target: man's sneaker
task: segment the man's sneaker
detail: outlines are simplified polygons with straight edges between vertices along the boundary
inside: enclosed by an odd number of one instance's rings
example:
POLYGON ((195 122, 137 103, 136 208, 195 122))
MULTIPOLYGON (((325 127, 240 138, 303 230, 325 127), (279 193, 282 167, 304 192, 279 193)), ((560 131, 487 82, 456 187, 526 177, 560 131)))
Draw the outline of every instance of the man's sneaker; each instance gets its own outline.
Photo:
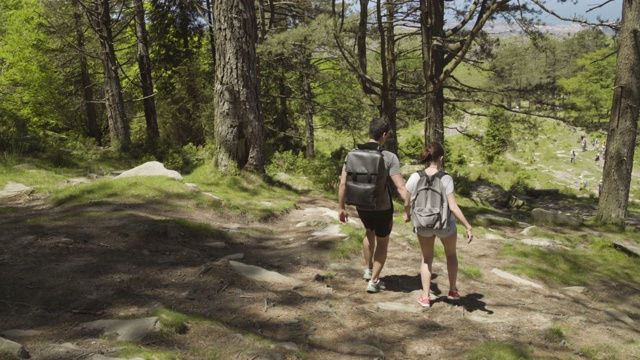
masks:
POLYGON ((430 299, 428 296, 426 297, 425 298, 422 294, 418 299, 418 301, 422 307, 427 308, 431 307, 430 306, 430 299))
POLYGON ((382 290, 386 290, 386 287, 385 287, 383 282, 379 280, 378 280, 375 282, 374 282, 370 280, 366 288, 366 291, 370 293, 376 293, 382 290))
POLYGON ((371 280, 372 276, 372 269, 367 268, 367 269, 364 270, 363 279, 369 281, 367 280, 371 280))
POLYGON ((451 300, 459 300, 460 298, 460 296, 457 290, 457 289, 455 290, 450 290, 448 293, 448 294, 447 298, 451 300))

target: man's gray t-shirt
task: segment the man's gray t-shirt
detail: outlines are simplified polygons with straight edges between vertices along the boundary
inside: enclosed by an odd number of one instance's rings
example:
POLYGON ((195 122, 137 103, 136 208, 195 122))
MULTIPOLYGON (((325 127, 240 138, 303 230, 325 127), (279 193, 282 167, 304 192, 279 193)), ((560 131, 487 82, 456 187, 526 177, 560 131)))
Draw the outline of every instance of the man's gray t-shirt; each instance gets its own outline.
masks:
MULTIPOLYGON (((397 156, 393 153, 383 149, 382 153, 385 165, 387 172, 378 180, 387 184, 384 190, 378 196, 377 203, 378 205, 376 209, 374 210, 364 208, 356 207, 358 210, 371 211, 382 211, 390 209, 392 205, 389 192, 387 187, 392 185, 386 182, 392 182, 389 177, 397 174, 401 174, 401 169, 399 160, 397 156)), ((343 165, 343 171, 346 171, 346 167, 347 166, 343 165)), ((346 157, 345 162, 346 164, 346 157)))

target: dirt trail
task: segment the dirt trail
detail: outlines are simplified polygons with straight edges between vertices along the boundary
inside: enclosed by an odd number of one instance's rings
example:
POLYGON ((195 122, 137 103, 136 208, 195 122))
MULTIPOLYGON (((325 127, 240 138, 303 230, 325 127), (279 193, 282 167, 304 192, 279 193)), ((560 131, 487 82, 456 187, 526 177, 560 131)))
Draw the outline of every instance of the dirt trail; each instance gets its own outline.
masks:
POLYGON ((182 359, 420 359, 428 357, 443 359, 467 358, 469 352, 488 341, 509 343, 529 349, 535 357, 640 359, 638 321, 638 289, 621 288, 611 284, 593 284, 583 293, 538 283, 540 287, 523 285, 496 275, 494 269, 506 270, 513 260, 498 255, 503 244, 525 238, 520 229, 493 227, 470 244, 458 241, 460 265, 479 269, 483 276, 475 280, 459 275, 459 287, 463 298, 455 303, 440 297, 449 289, 443 257, 435 259, 432 290, 437 299, 430 310, 422 311, 416 300, 420 290, 418 245, 409 228, 396 224, 382 278, 389 290, 376 294, 366 294, 360 255, 344 260, 331 259, 331 250, 343 239, 339 236, 313 236, 313 232, 337 223, 331 212, 337 204, 324 198, 303 195, 296 209, 269 223, 250 223, 218 213, 183 211, 169 203, 141 204, 90 204, 65 208, 33 207, 28 203, 12 203, 15 212, 0 219, 0 300, 5 310, 0 313, 0 329, 31 329, 43 332, 38 336, 18 339, 36 359, 69 359, 53 345, 69 342, 87 351, 73 357, 86 360, 94 352, 112 356, 122 346, 111 339, 77 331, 76 324, 97 319, 147 316, 159 306, 183 313, 204 315, 218 322, 196 322, 174 334, 163 334, 143 340, 143 348, 171 350, 182 359), (299 280, 302 286, 271 284, 245 279, 219 258, 232 254, 243 254, 241 262, 262 267, 299 280), (173 219, 180 218, 211 225, 216 231, 213 237, 173 219), (615 318, 613 309, 637 317, 628 324, 615 318), (552 326, 563 329, 564 339, 553 338, 552 326))

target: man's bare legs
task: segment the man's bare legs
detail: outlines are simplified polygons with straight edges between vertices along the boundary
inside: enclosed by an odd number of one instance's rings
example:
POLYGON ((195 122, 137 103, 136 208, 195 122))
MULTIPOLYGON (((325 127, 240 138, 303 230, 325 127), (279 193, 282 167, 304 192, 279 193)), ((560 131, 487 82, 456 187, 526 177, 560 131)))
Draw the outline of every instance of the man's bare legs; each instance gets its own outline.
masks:
POLYGON ((375 249, 376 243, 375 230, 366 229, 366 233, 363 241, 363 245, 364 265, 365 269, 373 269, 373 256, 375 249))
POLYGON ((386 261, 388 249, 389 237, 375 237, 375 231, 367 229, 366 231, 366 235, 363 240, 363 251, 365 268, 372 269, 372 274, 371 281, 376 282, 379 278, 383 267, 386 261))

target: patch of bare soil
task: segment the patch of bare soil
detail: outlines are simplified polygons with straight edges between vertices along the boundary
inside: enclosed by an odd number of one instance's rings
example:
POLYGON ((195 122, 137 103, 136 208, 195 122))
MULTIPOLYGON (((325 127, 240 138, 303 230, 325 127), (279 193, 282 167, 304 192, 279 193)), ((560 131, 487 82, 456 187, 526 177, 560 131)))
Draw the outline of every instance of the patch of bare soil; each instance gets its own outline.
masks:
POLYGON ((410 228, 396 224, 382 278, 388 290, 377 294, 366 294, 360 255, 349 260, 333 259, 330 252, 343 240, 341 236, 313 236, 313 232, 338 222, 328 211, 308 211, 319 208, 335 210, 336 203, 316 196, 303 196, 296 209, 269 223, 252 223, 214 211, 187 211, 171 198, 144 204, 93 203, 76 206, 51 207, 44 202, 16 199, 2 206, 13 210, 0 218, 0 332, 9 329, 38 330, 39 335, 13 339, 24 345, 34 359, 90 359, 93 354, 115 355, 122 345, 111 338, 79 330, 78 324, 95 320, 146 317, 160 306, 185 314, 204 316, 215 321, 187 323, 187 327, 146 337, 140 344, 144 349, 172 351, 179 359, 467 359, 469 352, 486 342, 503 342, 529 349, 535 358, 596 358, 639 359, 640 298, 637 284, 592 284, 583 292, 563 289, 552 284, 526 285, 498 276, 493 269, 505 269, 516 260, 502 257, 498 253, 506 243, 527 237, 519 229, 492 227, 508 236, 480 236, 471 244, 458 241, 460 265, 477 267, 484 276, 472 280, 460 273, 459 286, 463 298, 455 303, 445 299, 448 283, 444 258, 435 259, 432 292, 437 298, 430 309, 423 311, 416 301, 420 290, 419 267, 421 255, 410 228), (241 262, 265 268, 301 281, 301 286, 257 282, 239 275, 222 256, 243 254, 241 262), (213 235, 178 219, 209 224, 216 230, 213 235), (557 337, 551 328, 561 328, 565 337, 557 337), (627 313, 626 322, 611 314, 627 313), (73 344, 77 351, 69 352, 66 343, 73 344))

